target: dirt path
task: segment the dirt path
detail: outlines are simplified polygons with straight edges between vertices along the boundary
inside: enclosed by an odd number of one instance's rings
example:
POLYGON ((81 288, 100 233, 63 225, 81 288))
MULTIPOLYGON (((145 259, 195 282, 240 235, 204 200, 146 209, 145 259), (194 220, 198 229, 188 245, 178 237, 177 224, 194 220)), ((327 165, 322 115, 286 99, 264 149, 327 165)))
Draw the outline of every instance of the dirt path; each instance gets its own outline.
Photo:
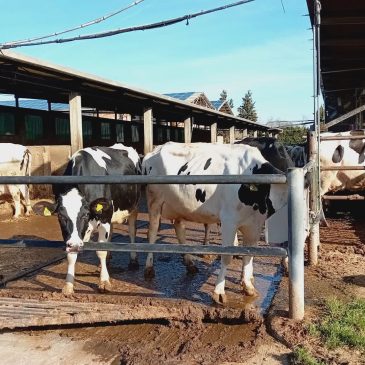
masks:
MULTIPOLYGON (((323 300, 332 296, 340 298, 357 297, 365 298, 365 273, 364 258, 365 220, 355 220, 348 216, 330 219, 331 227, 321 230, 322 243, 319 266, 312 268, 306 267, 305 273, 306 317, 304 322, 295 322, 288 320, 288 278, 282 280, 270 310, 268 319, 264 322, 259 321, 246 324, 234 322, 220 323, 215 322, 159 321, 130 322, 121 324, 18 332, 5 332, 0 334, 0 364, 97 364, 224 364, 273 365, 290 363, 292 349, 299 344, 309 348, 328 364, 365 364, 364 357, 360 352, 348 350, 327 351, 321 344, 309 339, 306 330, 307 324, 321 316, 323 300)), ((197 259, 199 274, 194 277, 187 276, 180 256, 156 255, 156 280, 146 283, 143 277, 144 256, 140 257, 141 268, 136 272, 127 271, 128 255, 116 255, 112 257, 110 273, 113 279, 113 294, 101 295, 96 292, 98 279, 97 262, 93 255, 88 254, 80 258, 77 268, 76 294, 67 300, 116 303, 124 297, 133 302, 140 298, 156 300, 165 298, 190 300, 194 303, 212 306, 210 295, 219 264, 216 260, 197 259)), ((227 277, 228 296, 232 307, 244 309, 247 305, 259 308, 263 314, 269 306, 280 279, 279 263, 272 259, 260 259, 255 261, 255 274, 256 284, 262 294, 253 301, 244 301, 239 289, 240 261, 234 259, 227 277)), ((36 273, 11 283, 0 294, 21 297, 62 300, 62 289, 66 264, 62 262, 40 270, 36 273)), ((13 259, 20 269, 31 266, 32 260, 43 260, 42 256, 20 251, 13 256, 0 255, 0 264, 15 271, 15 265, 10 264, 13 259)), ((57 222, 53 222, 52 217, 40 224, 39 237, 57 240, 57 222)), ((201 226, 191 226, 187 233, 188 242, 197 241, 202 243, 203 233, 201 226)), ((169 222, 163 222, 162 231, 162 242, 176 242, 169 222)), ((144 241, 146 233, 146 219, 142 216, 139 222, 139 242, 144 241)), ((20 232, 31 234, 35 221, 23 221, 25 232, 19 223, 20 232)), ((121 226, 117 228, 115 240, 122 241, 126 239, 126 227, 121 226)), ((9 224, 4 223, 8 236, 20 233, 11 231, 9 224)), ((212 243, 219 243, 219 235, 213 233, 212 243)))

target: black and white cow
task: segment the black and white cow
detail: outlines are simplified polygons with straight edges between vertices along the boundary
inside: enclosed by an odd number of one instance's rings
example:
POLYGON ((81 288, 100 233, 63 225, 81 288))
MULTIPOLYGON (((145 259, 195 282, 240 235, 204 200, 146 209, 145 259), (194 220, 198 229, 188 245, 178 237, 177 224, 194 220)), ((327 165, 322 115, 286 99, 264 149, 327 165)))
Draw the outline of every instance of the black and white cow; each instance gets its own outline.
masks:
POLYGON ((254 147, 258 148, 258 149, 266 160, 272 164, 275 167, 285 173, 288 168, 295 167, 294 163, 283 144, 275 138, 271 137, 259 137, 255 138, 251 137, 247 137, 235 143, 237 144, 245 144, 254 147))
POLYGON ((301 144, 303 145, 289 145, 285 146, 286 149, 289 155, 295 166, 296 167, 303 167, 307 164, 308 160, 307 145, 305 144, 301 144))
MULTIPOLYGON (((31 172, 31 153, 25 146, 17 144, 7 143, 0 143, 0 176, 30 176, 31 172)), ((18 218, 21 213, 21 197, 23 197, 25 205, 25 215, 29 216, 31 209, 31 205, 29 195, 29 190, 27 185, 13 185, 0 185, 0 195, 10 194, 14 202, 14 218, 18 218)))
MULTIPOLYGON (((352 131, 336 133, 329 132, 321 133, 321 136, 354 136, 359 135, 364 137, 363 139, 345 140, 321 141, 320 150, 320 160, 321 166, 365 166, 365 135, 363 130, 359 131, 352 131)), ((365 190, 365 179, 363 170, 344 170, 336 171, 321 171, 321 195, 325 194, 329 192, 334 192, 344 190, 352 192, 363 191, 365 190)))
MULTIPOLYGON (((156 240, 160 217, 173 220, 177 236, 180 243, 185 243, 185 232, 183 220, 209 224, 221 222, 222 238, 223 245, 233 245, 237 229, 242 233, 242 243, 246 245, 256 245, 259 239, 263 224, 268 217, 287 203, 287 187, 283 185, 256 184, 243 184, 239 185, 223 184, 187 184, 159 185, 149 184, 146 189, 147 200, 149 213, 149 242, 154 243, 156 240)), ((235 174, 246 175, 279 173, 281 172, 265 160, 257 148, 246 145, 228 145, 204 143, 184 144, 168 142, 145 156, 142 166, 144 173, 150 175, 228 175, 235 174)), ((221 262, 221 268, 217 279, 213 297, 217 301, 225 301, 225 278, 227 267, 232 257, 223 256, 221 262)), ((243 284, 247 294, 252 295, 256 292, 252 282, 253 274, 252 257, 245 256, 243 284)), ((153 256, 150 252, 147 257, 145 272, 145 277, 154 277, 153 256)), ((195 271, 191 255, 186 255, 184 260, 188 270, 195 271)))
MULTIPOLYGON (((59 221, 66 248, 68 264, 66 283, 63 289, 63 294, 71 294, 74 290, 75 265, 77 258, 77 254, 83 243, 90 240, 92 233, 98 232, 98 242, 107 242, 111 240, 113 223, 121 223, 128 218, 129 232, 131 243, 135 242, 136 228, 137 208, 140 197, 140 186, 135 184, 90 184, 73 186, 69 185, 55 185, 54 190, 59 221)), ((140 173, 140 161, 137 152, 132 148, 120 144, 109 147, 91 147, 82 149, 74 154, 68 164, 64 176, 96 176, 119 175, 134 175, 140 173)), ((111 289, 109 274, 106 265, 107 251, 97 251, 101 266, 99 290, 103 291, 111 289)), ((130 269, 138 265, 136 254, 131 252, 130 269)))
MULTIPOLYGON (((248 137, 234 143, 236 144, 243 144, 255 147, 259 150, 264 158, 272 165, 284 173, 286 173, 287 169, 295 166, 286 149, 282 143, 275 138, 271 137, 248 137)), ((209 235, 210 227, 206 223, 205 227, 204 244, 207 244, 209 240, 209 235)))

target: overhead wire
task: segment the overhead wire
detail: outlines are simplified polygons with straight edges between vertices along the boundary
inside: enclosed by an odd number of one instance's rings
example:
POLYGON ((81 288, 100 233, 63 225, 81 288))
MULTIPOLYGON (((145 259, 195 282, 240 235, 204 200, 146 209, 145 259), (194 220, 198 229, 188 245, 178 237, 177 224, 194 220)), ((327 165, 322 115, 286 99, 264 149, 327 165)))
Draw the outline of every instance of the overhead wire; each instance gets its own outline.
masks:
POLYGON ((4 43, 1 45, 13 45, 24 44, 33 42, 52 37, 71 32, 76 30, 85 28, 90 26, 96 24, 100 23, 131 8, 139 4, 145 0, 136 0, 127 6, 117 10, 113 12, 98 18, 87 22, 72 28, 42 36, 20 40, 13 41, 4 43))
POLYGON ((64 43, 68 42, 107 37, 119 34, 137 31, 140 30, 146 30, 155 29, 168 26, 182 22, 186 20, 188 25, 190 19, 196 18, 204 15, 234 7, 255 1, 256 0, 242 0, 237 2, 206 10, 201 11, 196 13, 189 14, 175 18, 165 20, 158 22, 148 24, 125 28, 121 28, 109 31, 101 32, 92 34, 80 35, 76 37, 64 38, 57 39, 45 41, 40 41, 30 42, 18 44, 0 44, 0 49, 5 49, 29 46, 50 44, 57 43, 64 43))

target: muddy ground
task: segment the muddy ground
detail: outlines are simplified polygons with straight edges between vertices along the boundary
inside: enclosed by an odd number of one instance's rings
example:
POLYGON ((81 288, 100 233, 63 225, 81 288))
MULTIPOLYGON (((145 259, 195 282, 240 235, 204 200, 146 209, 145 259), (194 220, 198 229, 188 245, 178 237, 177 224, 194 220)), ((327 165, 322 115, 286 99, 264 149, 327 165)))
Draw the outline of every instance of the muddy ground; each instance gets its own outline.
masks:
MULTIPOLYGON (((324 299, 333 296, 344 298, 351 296, 365 297, 365 276, 363 243, 365 238, 364 219, 355 220, 347 214, 330 219, 331 228, 322 228, 322 245, 320 255, 320 264, 315 268, 306 267, 306 317, 304 322, 295 322, 287 320, 287 279, 283 278, 280 284, 281 270, 277 259, 255 259, 255 284, 260 293, 256 299, 247 299, 242 295, 239 284, 240 272, 240 259, 234 259, 227 276, 228 306, 236 310, 254 310, 255 316, 225 319, 224 308, 216 306, 217 311, 222 310, 222 315, 217 321, 182 320, 135 321, 90 327, 72 327, 15 331, 4 330, 0 335, 0 364, 51 364, 220 364, 290 364, 291 350, 299 344, 304 344, 329 364, 364 364, 362 353, 344 350, 331 352, 307 336, 306 325, 320 316, 324 299), (270 307, 274 293, 278 293, 270 307)), ((193 276, 187 275, 180 256, 156 255, 156 279, 147 283, 143 277, 144 256, 140 255, 140 269, 135 272, 127 271, 128 259, 127 254, 114 254, 110 264, 110 273, 113 280, 113 292, 101 295, 97 291, 98 274, 96 258, 91 254, 82 254, 76 270, 76 294, 67 300, 75 301, 116 303, 126 297, 131 304, 152 298, 165 301, 166 305, 171 305, 180 299, 193 313, 195 306, 215 307, 210 297, 220 260, 197 258, 198 275, 193 276)), ((0 290, 0 296, 63 300, 61 292, 66 266, 64 261, 60 261, 7 284, 6 289, 0 290)), ((0 264, 4 277, 11 277, 19 271, 30 271, 50 259, 58 260, 61 251, 53 249, 41 253, 35 249, 0 249, 0 264)), ((10 221, 0 222, 1 238, 8 238, 21 235, 46 239, 61 239, 56 217, 31 217, 14 224, 10 221)), ((187 233, 188 243, 196 242, 201 243, 203 239, 203 226, 191 225, 187 233)), ((162 223, 161 242, 175 242, 174 233, 168 221, 162 223)), ((146 235, 146 215, 139 217, 138 242, 144 242, 146 235)), ((126 241, 126 226, 118 226, 113 241, 126 241)), ((221 241, 217 231, 212 234, 211 243, 216 244, 221 241)))

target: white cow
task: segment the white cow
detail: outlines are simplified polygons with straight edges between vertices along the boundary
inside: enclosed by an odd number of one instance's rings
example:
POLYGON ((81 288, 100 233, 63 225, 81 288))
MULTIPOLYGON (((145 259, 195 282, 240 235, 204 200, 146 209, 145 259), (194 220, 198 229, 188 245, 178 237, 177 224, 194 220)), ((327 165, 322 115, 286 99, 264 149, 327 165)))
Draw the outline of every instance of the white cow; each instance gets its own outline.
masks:
MULTIPOLYGON (((234 245, 234 240, 237 229, 242 233, 242 244, 247 245, 256 245, 260 237, 264 221, 272 214, 287 203, 287 185, 223 184, 215 184, 161 185, 149 184, 146 190, 149 215, 149 224, 148 237, 151 244, 156 241, 160 217, 173 220, 177 236, 180 243, 185 244, 185 237, 184 220, 209 224, 221 222, 222 243, 227 246, 234 245)), ((226 145, 205 143, 185 144, 168 142, 145 156, 142 166, 143 173, 150 175, 244 175, 281 173, 277 169, 267 162, 257 148, 246 145, 226 145)), ((226 301, 225 290, 225 278, 227 267, 232 257, 222 256, 221 267, 215 286, 213 297, 216 301, 226 301)), ((252 257, 245 256, 243 260, 243 287, 248 295, 254 295, 252 257)), ((145 277, 154 277, 153 256, 150 252, 147 257, 145 272, 145 277)), ((195 268, 190 255, 185 255, 184 260, 188 270, 195 272, 195 268)))
MULTIPOLYGON (((365 139, 364 131, 349 131, 347 132, 333 133, 331 132, 321 133, 321 136, 348 136, 363 135, 364 139, 346 140, 322 141, 320 147, 320 160, 321 166, 365 166, 365 139)), ((321 194, 343 190, 351 191, 353 192, 365 190, 365 177, 364 170, 338 170, 333 171, 321 171, 321 194)))
MULTIPOLYGON (((31 153, 25 146, 17 144, 7 143, 0 143, 0 176, 30 176, 31 168, 31 153)), ((18 218, 21 213, 21 195, 23 196, 25 205, 25 215, 29 216, 31 209, 31 205, 29 195, 29 190, 27 185, 4 185, 0 185, 0 195, 10 194, 14 202, 15 209, 14 212, 14 218, 18 218)))

